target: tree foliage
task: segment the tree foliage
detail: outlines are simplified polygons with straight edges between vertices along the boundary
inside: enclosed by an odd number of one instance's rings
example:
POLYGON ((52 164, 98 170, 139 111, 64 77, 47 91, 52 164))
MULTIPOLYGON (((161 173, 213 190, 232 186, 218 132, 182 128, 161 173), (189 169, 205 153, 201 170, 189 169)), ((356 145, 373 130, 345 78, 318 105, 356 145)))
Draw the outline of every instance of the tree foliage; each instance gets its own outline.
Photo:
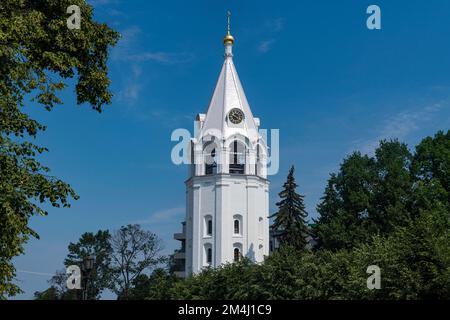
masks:
POLYGON ((231 264, 227 264, 215 269, 209 268, 196 275, 183 280, 170 278, 165 272, 157 281, 139 282, 137 299, 205 299, 212 300, 235 299, 265 300, 286 299, 342 300, 346 299, 361 300, 438 299, 450 299, 450 220, 447 211, 441 208, 441 211, 424 211, 415 221, 409 221, 407 226, 397 227, 387 238, 376 234, 370 243, 361 243, 351 250, 343 249, 333 251, 325 249, 313 252, 309 251, 301 252, 289 246, 283 246, 269 256, 263 264, 255 264, 247 259, 231 264), (371 290, 367 288, 367 268, 370 264, 381 267, 381 290, 371 290))
POLYGON ((79 265, 81 272, 81 280, 82 290, 75 289, 69 290, 66 285, 68 276, 64 270, 57 272, 49 281, 50 287, 44 291, 35 293, 35 300, 79 300, 84 299, 93 300, 100 299, 103 289, 112 289, 117 295, 119 299, 139 299, 148 294, 150 298, 162 299, 165 295, 162 289, 169 279, 176 280, 178 279, 161 268, 155 270, 150 276, 146 274, 159 264, 166 262, 166 258, 159 254, 162 247, 161 240, 154 234, 143 229, 138 225, 128 225, 122 227, 111 235, 108 230, 100 230, 96 233, 87 232, 81 235, 78 242, 69 244, 68 249, 69 253, 64 261, 64 266, 79 265), (84 259, 90 256, 95 258, 93 268, 87 274, 84 268, 84 259))
POLYGON ((322 199, 317 208, 320 216, 315 223, 314 231, 317 242, 317 247, 333 250, 353 248, 357 244, 370 241, 375 234, 387 235, 397 226, 405 225, 410 219, 412 214, 409 201, 413 186, 413 180, 410 171, 412 156, 406 145, 395 140, 393 141, 382 141, 372 157, 355 152, 344 160, 338 173, 331 174, 322 199))
POLYGON ((141 274, 132 281, 132 285, 129 291, 128 299, 133 300, 140 300, 144 299, 153 300, 167 300, 172 298, 172 290, 174 286, 180 279, 166 270, 162 268, 157 268, 152 272, 150 276, 145 274, 141 274))
POLYGON ((38 291, 34 293, 34 299, 37 300, 78 300, 78 293, 74 290, 68 290, 66 282, 68 277, 65 270, 58 270, 55 274, 48 282, 51 286, 49 288, 41 292, 38 291))
POLYGON ((165 258, 158 255, 162 249, 161 240, 152 232, 144 230, 137 224, 122 227, 113 234, 111 238, 112 254, 110 270, 112 275, 111 284, 111 288, 117 295, 121 299, 129 299, 129 290, 134 280, 140 276, 145 271, 147 271, 161 263, 165 262, 165 258))
MULTIPOLYGON (((77 243, 70 243, 68 247, 69 253, 64 262, 65 266, 77 265, 82 269, 83 260, 89 256, 95 256, 94 268, 89 273, 89 284, 87 288, 87 294, 86 298, 89 300, 99 299, 103 290, 109 287, 111 275, 110 267, 112 248, 110 242, 111 237, 108 230, 103 231, 99 230, 96 234, 88 232, 83 234, 82 235, 77 243)), ((81 299, 81 293, 78 289, 78 298, 81 299)))
POLYGON ((31 236, 37 237, 37 233, 28 226, 29 218, 34 215, 47 215, 46 210, 42 208, 42 203, 48 203, 55 207, 68 207, 70 198, 79 198, 70 185, 49 174, 50 169, 36 159, 48 149, 33 144, 38 132, 45 130, 45 126, 29 117, 26 111, 30 106, 39 105, 50 111, 55 105, 63 103, 58 97, 58 92, 65 88, 67 80, 76 78, 77 104, 88 103, 97 111, 101 111, 103 106, 111 102, 111 94, 108 88, 110 82, 107 75, 107 67, 108 49, 117 42, 119 35, 108 27, 93 20, 93 8, 83 0, 1 0, 0 5, 0 251, 0 298, 17 294, 20 290, 12 281, 16 272, 11 262, 12 258, 23 253, 23 246, 31 236), (67 7, 74 4, 80 7, 82 15, 81 30, 69 30, 66 25, 67 7))
POLYGON ((283 190, 279 193, 280 201, 275 204, 278 206, 278 211, 269 217, 271 218, 275 218, 272 227, 275 237, 279 239, 280 245, 289 245, 299 250, 304 250, 307 244, 307 239, 309 232, 306 222, 307 213, 305 209, 304 201, 304 197, 296 192, 297 185, 295 181, 294 170, 294 166, 292 166, 287 177, 287 181, 283 184, 283 190))

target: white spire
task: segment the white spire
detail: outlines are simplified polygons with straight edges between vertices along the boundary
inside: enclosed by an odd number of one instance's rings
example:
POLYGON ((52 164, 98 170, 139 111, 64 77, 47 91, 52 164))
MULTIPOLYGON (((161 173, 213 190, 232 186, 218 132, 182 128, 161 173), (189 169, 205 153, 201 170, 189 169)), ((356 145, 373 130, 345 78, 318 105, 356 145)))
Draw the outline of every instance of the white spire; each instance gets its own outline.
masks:
POLYGON ((225 139, 234 134, 240 134, 249 138, 253 144, 258 138, 257 130, 259 125, 259 120, 254 118, 249 105, 241 83, 238 76, 235 66, 233 62, 232 47, 234 43, 234 39, 230 32, 229 25, 229 21, 230 13, 228 13, 228 29, 227 34, 224 38, 225 56, 224 62, 212 97, 202 126, 199 138, 209 133, 220 131, 223 139, 225 139), (229 111, 235 108, 240 109, 244 116, 242 122, 238 124, 233 124, 229 122, 228 115, 229 111))

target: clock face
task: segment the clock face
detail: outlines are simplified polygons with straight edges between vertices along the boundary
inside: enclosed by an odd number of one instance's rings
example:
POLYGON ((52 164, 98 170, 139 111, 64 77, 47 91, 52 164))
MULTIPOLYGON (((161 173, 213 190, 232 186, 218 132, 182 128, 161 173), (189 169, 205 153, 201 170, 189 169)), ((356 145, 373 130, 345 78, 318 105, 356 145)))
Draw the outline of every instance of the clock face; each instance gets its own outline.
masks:
POLYGON ((241 123, 244 117, 244 113, 240 109, 236 108, 231 109, 231 110, 228 115, 229 120, 234 124, 238 124, 241 123))

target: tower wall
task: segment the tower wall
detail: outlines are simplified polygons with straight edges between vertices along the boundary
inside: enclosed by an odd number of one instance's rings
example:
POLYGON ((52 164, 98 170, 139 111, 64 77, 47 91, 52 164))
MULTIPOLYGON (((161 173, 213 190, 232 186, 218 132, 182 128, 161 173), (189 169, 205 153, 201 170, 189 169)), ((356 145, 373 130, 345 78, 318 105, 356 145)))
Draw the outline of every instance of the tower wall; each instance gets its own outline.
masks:
POLYGON ((196 273, 206 266, 218 267, 222 264, 234 262, 234 249, 238 247, 242 255, 256 262, 262 262, 265 256, 269 253, 268 222, 268 189, 269 183, 266 179, 252 175, 237 175, 222 174, 218 175, 193 177, 187 181, 187 217, 186 226, 187 236, 186 259, 186 274, 196 273), (205 217, 212 217, 212 235, 207 235, 205 228, 207 227, 205 217), (207 261, 205 248, 212 247, 212 260, 210 265, 207 261), (240 234, 234 234, 234 221, 238 217, 240 234))
POLYGON ((267 145, 259 131, 260 119, 254 117, 233 62, 232 50, 234 39, 229 30, 223 41, 225 49, 224 61, 211 99, 206 114, 198 114, 196 118, 195 132, 190 145, 191 158, 194 162, 190 167, 189 178, 186 182, 186 216, 185 235, 176 235, 177 239, 181 240, 185 239, 185 254, 180 255, 185 262, 184 276, 199 272, 205 266, 217 267, 225 263, 230 263, 244 256, 255 262, 262 262, 269 253, 269 204, 267 172, 267 145))

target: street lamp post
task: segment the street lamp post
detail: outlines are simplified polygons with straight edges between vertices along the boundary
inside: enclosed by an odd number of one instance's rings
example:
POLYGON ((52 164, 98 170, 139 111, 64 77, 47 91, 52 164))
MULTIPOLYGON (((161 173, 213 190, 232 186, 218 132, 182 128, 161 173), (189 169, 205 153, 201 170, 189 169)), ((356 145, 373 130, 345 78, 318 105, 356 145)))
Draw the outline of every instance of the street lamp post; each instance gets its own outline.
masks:
POLYGON ((82 300, 87 300, 88 298, 88 290, 89 280, 90 274, 94 267, 95 260, 95 256, 91 255, 89 255, 83 259, 82 268, 84 274, 83 275, 84 283, 82 295, 82 300))

